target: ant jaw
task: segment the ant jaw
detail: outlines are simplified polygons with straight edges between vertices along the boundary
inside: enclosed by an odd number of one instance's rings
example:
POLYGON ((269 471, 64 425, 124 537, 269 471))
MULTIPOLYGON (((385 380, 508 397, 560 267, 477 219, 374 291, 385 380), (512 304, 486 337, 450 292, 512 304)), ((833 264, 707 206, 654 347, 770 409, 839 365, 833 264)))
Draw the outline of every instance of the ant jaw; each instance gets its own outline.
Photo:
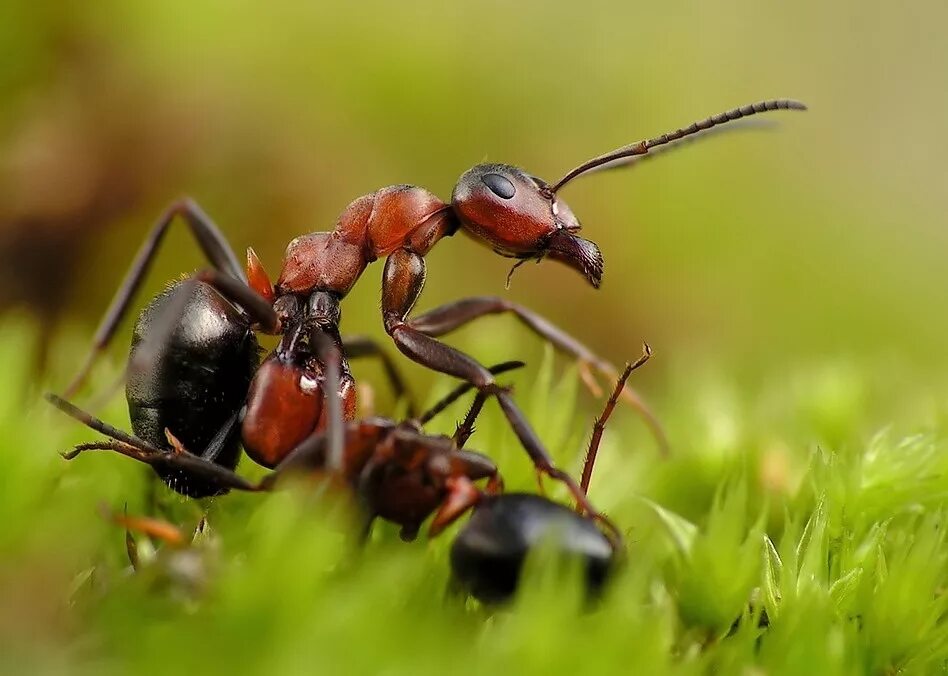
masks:
POLYGON ((600 288, 603 272, 603 261, 600 249, 595 243, 575 235, 570 229, 559 229, 549 239, 546 255, 568 265, 581 273, 594 288, 600 288))

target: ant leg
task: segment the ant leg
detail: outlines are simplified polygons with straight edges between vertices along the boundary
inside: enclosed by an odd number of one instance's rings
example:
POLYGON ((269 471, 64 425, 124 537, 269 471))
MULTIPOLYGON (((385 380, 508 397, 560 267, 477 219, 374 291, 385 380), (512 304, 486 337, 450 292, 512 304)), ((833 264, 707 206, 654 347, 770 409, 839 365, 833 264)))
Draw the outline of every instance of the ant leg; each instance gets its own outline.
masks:
POLYGON ((202 282, 209 284, 223 296, 247 314, 251 321, 259 325, 262 332, 270 334, 278 334, 281 330, 281 324, 278 316, 269 301, 244 283, 221 271, 212 268, 202 270, 191 276, 193 283, 202 282))
POLYGON ((485 393, 479 392, 476 396, 465 418, 457 427, 453 438, 457 447, 462 448, 473 433, 476 419, 479 415, 487 398, 485 393))
POLYGON ((237 258, 221 231, 196 203, 188 199, 181 199, 168 207, 152 228, 136 255, 99 325, 88 353, 79 370, 65 390, 65 396, 70 397, 81 387, 98 357, 109 344, 150 268, 165 234, 176 216, 182 216, 202 251, 214 268, 246 284, 246 278, 237 258))
POLYGON ((595 509, 579 485, 572 476, 556 467, 543 445, 507 392, 499 392, 496 396, 515 433, 536 467, 541 472, 565 485, 576 502, 580 512, 588 515, 605 526, 617 541, 621 541, 621 532, 605 515, 595 509))
POLYGON ((645 343, 643 354, 635 363, 627 364, 624 371, 617 380, 615 387, 606 404, 601 414, 595 422, 588 450, 584 462, 580 485, 583 492, 588 494, 588 490, 598 450, 606 424, 614 409, 621 392, 627 380, 633 371, 646 363, 651 355, 651 348, 645 343))
POLYGON ((83 452, 90 450, 110 450, 119 453, 155 468, 180 470, 199 478, 215 482, 223 488, 251 491, 258 490, 256 486, 234 472, 196 455, 183 451, 176 439, 169 433, 169 441, 176 450, 161 449, 137 437, 128 434, 94 417, 65 400, 47 392, 46 399, 60 410, 94 430, 110 438, 111 441, 92 442, 78 445, 71 451, 63 454, 64 459, 72 460, 83 452))
POLYGON ((150 538, 159 540, 172 547, 179 548, 187 545, 188 541, 181 529, 165 520, 144 516, 128 516, 127 511, 119 514, 103 507, 103 516, 107 520, 125 528, 127 536, 133 531, 142 533, 150 538))
POLYGON ((463 379, 485 394, 495 396, 517 437, 539 471, 565 484, 584 511, 609 524, 608 520, 598 514, 573 478, 557 467, 509 393, 495 383, 493 375, 486 368, 469 356, 423 333, 404 320, 422 290, 425 277, 425 260, 416 253, 403 249, 389 255, 383 275, 383 291, 382 306, 385 328, 401 352, 413 360, 434 370, 463 379))
MULTIPOLYGON (((464 395, 475 387, 470 383, 462 383, 436 403, 427 411, 415 420, 421 426, 427 423, 464 395)), ((524 362, 518 361, 508 361, 490 367, 488 371, 495 376, 525 366, 524 362)))
POLYGON ((324 387, 327 403, 327 420, 326 433, 328 444, 326 463, 327 469, 332 473, 338 475, 343 471, 345 433, 341 399, 339 395, 341 380, 341 370, 342 354, 333 337, 316 327, 310 339, 311 345, 315 345, 320 359, 325 366, 324 379, 324 387))
POLYGON ((219 455, 226 445, 235 429, 241 413, 239 411, 228 418, 208 444, 199 457, 208 462, 214 463, 219 455))
POLYGON ((416 415, 416 406, 410 391, 392 359, 375 340, 366 336, 342 337, 344 355, 348 360, 352 360, 367 357, 375 357, 379 359, 396 400, 406 400, 409 418, 416 415))
MULTIPOLYGON (((585 345, 532 310, 498 297, 472 297, 444 305, 408 320, 409 326, 431 337, 440 337, 484 316, 502 313, 511 313, 533 332, 551 344, 558 350, 579 360, 584 382, 596 396, 600 395, 599 389, 588 370, 590 366, 611 379, 618 378, 618 371, 611 363, 595 354, 585 345)), ((653 412, 634 390, 624 386, 622 397, 640 413, 656 438, 664 454, 668 452, 668 443, 664 430, 653 412)))
POLYGON ((382 308, 384 327, 398 349, 413 361, 429 368, 466 381, 482 391, 492 393, 499 388, 495 384, 493 375, 483 366, 471 357, 425 334, 413 326, 407 317, 423 288, 426 274, 426 265, 422 256, 405 248, 392 253, 387 259, 383 273, 382 308))
POLYGON ((72 451, 62 454, 66 460, 71 460, 87 450, 112 450, 157 469, 180 470, 195 478, 215 482, 218 487, 252 492, 261 490, 261 488, 232 471, 189 453, 162 451, 156 453, 119 441, 112 440, 80 444, 74 447, 72 451))
MULTIPOLYGON (((63 398, 51 393, 46 393, 45 398, 48 402, 61 411, 92 429, 143 454, 158 454, 168 452, 134 436, 129 434, 95 417, 63 398)), ((69 454, 69 460, 79 453, 69 454)))

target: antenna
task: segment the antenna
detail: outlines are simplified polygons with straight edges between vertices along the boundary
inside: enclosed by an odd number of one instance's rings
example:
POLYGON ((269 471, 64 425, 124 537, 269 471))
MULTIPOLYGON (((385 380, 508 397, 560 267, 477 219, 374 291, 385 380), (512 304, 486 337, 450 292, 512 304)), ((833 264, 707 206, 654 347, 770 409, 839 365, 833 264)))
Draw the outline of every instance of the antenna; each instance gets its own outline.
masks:
POLYGON ((621 147, 587 161, 571 170, 550 188, 551 193, 555 193, 574 178, 603 165, 620 159, 647 154, 652 148, 666 144, 725 123, 768 111, 779 110, 808 110, 804 103, 790 99, 777 99, 759 102, 730 110, 693 123, 689 126, 660 136, 621 147))

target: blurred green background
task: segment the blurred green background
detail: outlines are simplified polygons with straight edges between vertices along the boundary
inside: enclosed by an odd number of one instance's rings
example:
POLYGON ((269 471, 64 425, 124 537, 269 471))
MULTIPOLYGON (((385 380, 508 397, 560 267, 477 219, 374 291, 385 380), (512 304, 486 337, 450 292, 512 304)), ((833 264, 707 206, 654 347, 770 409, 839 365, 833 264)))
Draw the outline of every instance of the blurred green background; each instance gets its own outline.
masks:
MULTIPOLYGON (((945 3, 913 3, 911 12, 885 3, 516 3, 104 2, 4 3, 0 13, 0 122, 5 295, 51 306, 88 333, 151 221, 176 195, 191 194, 219 222, 239 252, 252 244, 275 275, 287 240, 300 233, 331 228, 348 201, 384 185, 405 182, 422 185, 447 198, 459 173, 484 159, 515 163, 550 180, 591 155, 760 98, 793 96, 810 104, 810 113, 770 113, 766 123, 711 137, 632 168, 587 177, 564 194, 606 257, 604 287, 597 293, 566 269, 551 263, 520 269, 508 294, 577 332, 616 362, 633 356, 646 337, 660 356, 642 379, 659 379, 673 356, 749 369, 831 355, 864 354, 899 360, 932 371, 945 364, 947 286, 942 253, 948 237, 947 89, 941 85, 948 49, 934 29, 948 19, 945 3), (53 266, 29 251, 52 251, 53 266)), ((508 262, 460 236, 435 248, 423 308, 466 294, 502 293, 508 262)), ((344 307, 346 328, 379 334, 377 265, 344 307)), ((186 235, 177 232, 155 271, 150 290, 201 263, 186 235)), ((508 336, 505 320, 495 320, 494 331, 508 336)))
MULTIPOLYGON (((65 383, 139 242, 162 209, 178 195, 189 194, 220 224, 239 254, 251 244, 274 277, 287 242, 300 233, 329 229, 349 201, 390 183, 418 183, 447 198, 462 171, 484 160, 517 164, 549 180, 598 153, 761 98, 795 97, 811 105, 808 113, 774 113, 628 168, 580 179, 563 194, 605 256, 604 284, 597 292, 569 269, 552 263, 524 266, 503 289, 510 263, 460 235, 433 250, 421 310, 466 295, 499 294, 531 306, 616 363, 638 356, 642 339, 651 342, 656 356, 633 380, 668 426, 677 459, 664 467, 653 453, 603 454, 604 474, 618 480, 592 485, 598 500, 641 527, 630 505, 636 491, 698 522, 728 469, 742 465, 753 478, 754 512, 772 496, 771 526, 780 531, 781 500, 794 498, 814 444, 855 449, 890 421, 902 432, 943 422, 948 388, 948 282, 943 253, 948 240, 948 103, 946 3, 718 1, 714 3, 386 2, 31 2, 6 0, 0 7, 0 309, 36 317, 43 328, 37 336, 5 323, 0 340, 5 372, 20 392, 24 355, 46 338, 53 389, 65 383)), ((109 542, 113 568, 122 555, 114 528, 93 516, 99 498, 116 505, 142 482, 135 468, 109 457, 63 468, 53 450, 90 436, 77 425, 36 431, 11 392, 2 399, 8 486, 56 486, 57 501, 39 511, 44 494, 2 490, 0 552, 22 550, 0 570, 0 588, 20 590, 0 601, 0 629, 17 627, 11 636, 73 634, 58 605, 78 566, 109 542), (64 542, 64 560, 47 558, 64 542)), ((551 375, 532 383, 543 348, 512 319, 494 318, 450 340, 484 360, 526 358, 531 367, 520 383, 528 413, 548 439, 585 433, 586 417, 552 421, 567 385, 536 398, 551 375)), ((382 337, 378 265, 370 268, 344 305, 344 331, 382 337)), ((183 229, 172 233, 141 298, 203 262, 183 229)), ((400 565, 415 576, 408 590, 425 590, 427 570, 445 571, 445 544, 419 569, 417 548, 400 565)), ((615 422, 629 448, 648 449, 641 427, 625 416, 615 422)), ((251 541, 278 520, 277 501, 247 534, 235 527, 232 538, 251 541)), ((419 396, 437 381, 430 373, 399 359, 419 396)), ((116 372, 128 349, 122 337, 98 377, 101 386, 116 372)), ((274 540, 252 545, 264 558, 295 537, 289 525, 274 540)), ((120 627, 128 599, 120 595, 98 611, 120 627)), ((519 459, 488 426, 482 446, 519 459)), ((517 459, 513 484, 530 487, 533 479, 517 459)), ((359 364, 355 373, 367 382, 379 383, 374 367, 359 364)), ((350 578, 336 595, 353 598, 362 581, 350 578)), ((70 656, 44 652, 54 673, 70 656)), ((159 655, 166 636, 160 629, 148 637, 159 655)), ((241 501, 227 519, 239 525, 247 504, 241 501)), ((313 554, 327 567, 337 550, 313 554)), ((401 607, 375 619, 399 621, 401 607)), ((374 570, 371 584, 384 585, 386 573, 374 570)), ((286 623, 302 611, 286 605, 286 623)), ((145 605, 144 616, 168 610, 145 605)), ((360 612, 375 612, 368 595, 360 612)), ((584 416, 597 404, 584 397, 584 416)), ((109 419, 122 420, 118 401, 109 419)))

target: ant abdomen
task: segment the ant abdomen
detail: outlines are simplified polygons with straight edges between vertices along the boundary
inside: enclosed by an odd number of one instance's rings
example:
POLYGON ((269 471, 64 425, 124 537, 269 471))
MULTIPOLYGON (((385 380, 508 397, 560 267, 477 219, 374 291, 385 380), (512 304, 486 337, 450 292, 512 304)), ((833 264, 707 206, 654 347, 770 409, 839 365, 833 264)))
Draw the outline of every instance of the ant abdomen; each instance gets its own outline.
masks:
POLYGON ((584 517, 564 506, 537 495, 518 493, 484 497, 475 508, 470 519, 459 532, 451 548, 450 560, 455 583, 483 603, 498 603, 510 599, 517 590, 524 564, 530 552, 539 546, 548 545, 553 553, 581 561, 587 590, 592 594, 600 592, 615 562, 616 554, 613 544, 597 527, 592 519, 584 517))
MULTIPOLYGON (((172 449, 165 431, 170 431, 190 453, 201 454, 242 407, 259 360, 259 345, 246 317, 208 284, 178 282, 156 297, 142 312, 135 326, 130 354, 126 393, 131 424, 136 436, 159 448, 172 449), (146 338, 179 293, 191 293, 184 312, 166 341, 156 345, 146 338)), ((222 493, 218 486, 177 470, 156 467, 156 471, 171 488, 191 498, 222 493)), ((240 451, 239 426, 232 423, 214 458, 216 464, 232 469, 236 466, 240 451)))

